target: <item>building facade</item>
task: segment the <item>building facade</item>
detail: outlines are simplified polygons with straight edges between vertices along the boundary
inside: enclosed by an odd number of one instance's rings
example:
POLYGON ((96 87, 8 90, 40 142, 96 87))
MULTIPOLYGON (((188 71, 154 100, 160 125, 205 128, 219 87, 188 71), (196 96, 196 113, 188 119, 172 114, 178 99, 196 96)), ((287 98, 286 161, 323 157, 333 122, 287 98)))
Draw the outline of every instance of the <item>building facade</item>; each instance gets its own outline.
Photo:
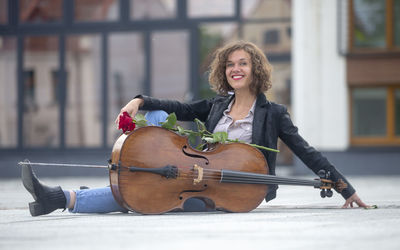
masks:
POLYGON ((210 96, 207 79, 209 62, 213 51, 228 41, 240 39, 253 41, 269 55, 271 63, 277 65, 275 76, 275 89, 269 93, 271 100, 289 94, 284 90, 290 83, 290 49, 291 1, 269 0, 153 0, 98 0, 40 0, 36 1, 20 0, 0 0, 0 156, 3 160, 2 167, 16 175, 18 169, 10 169, 8 165, 27 158, 51 161, 57 156, 59 161, 73 162, 85 154, 93 155, 93 159, 83 159, 88 163, 104 163, 119 132, 115 127, 114 120, 121 107, 137 94, 146 94, 161 98, 169 98, 187 101, 210 96))
MULTIPOLYGON (((212 96, 208 83, 208 68, 213 50, 230 41, 242 39, 253 42, 263 50, 273 66, 273 87, 267 94, 268 99, 286 105, 304 138, 325 155, 344 173, 399 173, 400 154, 400 0, 369 1, 365 0, 307 1, 273 0, 87 0, 0 0, 0 152, 2 177, 18 175, 18 170, 8 166, 24 158, 75 162, 80 159, 88 163, 104 163, 119 132, 115 127, 114 120, 121 107, 137 94, 188 101, 212 96)), ((280 142, 279 165, 293 165, 298 173, 304 173, 302 163, 280 142)))
POLYGON ((342 1, 310 1, 293 1, 293 59, 292 63, 293 73, 292 101, 294 119, 304 137, 314 146, 325 153, 337 165, 345 172, 370 173, 399 173, 400 145, 400 1, 366 1, 362 0, 342 1))

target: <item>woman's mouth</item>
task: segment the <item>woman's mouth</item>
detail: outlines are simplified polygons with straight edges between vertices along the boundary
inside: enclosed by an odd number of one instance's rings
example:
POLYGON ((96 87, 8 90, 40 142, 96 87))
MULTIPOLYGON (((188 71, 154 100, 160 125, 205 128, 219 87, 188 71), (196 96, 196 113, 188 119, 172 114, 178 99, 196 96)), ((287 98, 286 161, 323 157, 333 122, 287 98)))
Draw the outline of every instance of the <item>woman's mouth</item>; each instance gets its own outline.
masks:
POLYGON ((234 80, 239 80, 243 78, 245 76, 241 75, 233 75, 232 78, 234 80))

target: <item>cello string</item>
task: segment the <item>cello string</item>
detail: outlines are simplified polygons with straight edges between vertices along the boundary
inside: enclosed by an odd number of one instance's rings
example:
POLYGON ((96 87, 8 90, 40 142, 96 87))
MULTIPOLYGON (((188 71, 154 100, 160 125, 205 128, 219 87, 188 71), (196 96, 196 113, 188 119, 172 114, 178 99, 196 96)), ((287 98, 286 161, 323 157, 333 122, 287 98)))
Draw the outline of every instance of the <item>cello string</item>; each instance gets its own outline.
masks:
POLYGON ((314 186, 319 184, 321 183, 317 181, 299 180, 293 179, 295 180, 288 179, 274 178, 266 177, 265 179, 261 178, 250 178, 230 177, 225 177, 227 178, 223 178, 222 182, 227 181, 225 182, 246 183, 250 183, 248 182, 255 183, 274 184, 295 185, 299 185, 314 186))
MULTIPOLYGON (((226 182, 237 183, 260 184, 274 184, 297 185, 302 185, 313 186, 321 184, 319 181, 315 181, 294 179, 286 178, 263 174, 259 176, 246 176, 246 174, 255 174, 251 172, 240 172, 228 173, 223 173, 226 175, 221 179, 222 170, 203 168, 203 176, 202 181, 211 180, 226 182)), ((198 171, 192 167, 188 166, 182 166, 177 169, 191 170, 189 172, 181 171, 179 173, 179 179, 187 180, 195 180, 198 176, 198 171)))
MULTIPOLYGON (((295 179, 280 177, 268 175, 262 175, 260 176, 228 176, 227 178, 225 175, 222 181, 237 183, 262 184, 276 184, 297 185, 304 185, 311 186, 320 185, 320 181, 315 181, 295 179)), ((203 175, 203 180, 210 180, 208 179, 217 180, 221 180, 221 176, 217 176, 210 174, 212 175, 203 175)), ((198 176, 192 172, 184 176, 191 179, 198 176)), ((204 169, 204 172, 220 172, 222 171, 215 170, 213 171, 209 169, 204 169)), ((242 173, 246 175, 246 172, 242 173)), ((241 173, 236 173, 239 174, 241 173)))
POLYGON ((282 183, 286 182, 293 183, 314 183, 314 181, 298 179, 288 178, 280 177, 269 175, 255 175, 247 174, 249 175, 244 174, 232 173, 234 174, 224 172, 224 179, 229 179, 229 178, 233 179, 254 180, 259 180, 274 181, 282 183))
MULTIPOLYGON (((225 182, 223 183, 230 183, 251 184, 260 184, 264 185, 268 184, 272 184, 299 185, 314 186, 314 183, 284 182, 273 180, 267 180, 255 179, 251 180, 251 179, 246 180, 242 178, 224 178, 225 182)), ((185 174, 178 176, 177 179, 182 180, 188 180, 192 181, 197 178, 193 178, 198 176, 195 175, 189 174, 188 174, 185 174)), ((203 176, 203 179, 200 181, 216 181, 221 182, 221 178, 217 176, 213 175, 209 176, 203 176)))

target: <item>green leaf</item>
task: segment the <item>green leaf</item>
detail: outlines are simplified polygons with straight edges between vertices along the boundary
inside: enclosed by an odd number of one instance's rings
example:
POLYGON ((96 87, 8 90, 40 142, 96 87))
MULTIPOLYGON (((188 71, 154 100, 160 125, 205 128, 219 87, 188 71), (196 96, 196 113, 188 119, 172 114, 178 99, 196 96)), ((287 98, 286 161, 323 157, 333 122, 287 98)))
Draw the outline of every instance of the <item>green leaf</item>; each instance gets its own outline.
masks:
POLYGON ((213 138, 214 142, 225 143, 228 137, 228 134, 225 132, 217 132, 213 133, 213 138))
POLYGON ((197 145, 196 149, 200 151, 202 151, 205 145, 206 144, 200 143, 202 144, 197 145))
POLYGON ((177 128, 179 134, 182 135, 186 135, 187 134, 185 130, 184 131, 184 127, 183 129, 182 127, 178 125, 177 128))
POLYGON ((203 122, 196 118, 194 120, 197 126, 198 130, 202 132, 207 131, 205 126, 203 122))
POLYGON ((196 139, 197 137, 195 133, 190 133, 188 137, 189 142, 191 145, 195 145, 196 143, 196 139))
POLYGON ((171 115, 170 113, 166 119, 166 121, 161 123, 161 127, 162 127, 166 129, 173 129, 176 124, 177 120, 177 118, 175 114, 176 113, 171 113, 171 115))
POLYGON ((139 113, 140 114, 136 114, 134 121, 136 125, 136 126, 140 127, 144 127, 148 125, 146 119, 144 115, 139 113))
POLYGON ((203 137, 202 140, 206 141, 208 143, 214 143, 214 139, 211 137, 203 137))

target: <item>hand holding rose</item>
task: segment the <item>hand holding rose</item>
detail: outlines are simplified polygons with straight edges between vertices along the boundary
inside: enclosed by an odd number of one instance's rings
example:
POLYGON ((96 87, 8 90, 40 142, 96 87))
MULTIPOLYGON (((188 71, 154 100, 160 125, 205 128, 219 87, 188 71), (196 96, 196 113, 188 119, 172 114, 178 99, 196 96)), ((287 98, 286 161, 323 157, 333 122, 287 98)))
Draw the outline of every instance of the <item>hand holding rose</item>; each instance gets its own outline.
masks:
POLYGON ((124 112, 126 112, 128 116, 132 119, 133 116, 134 118, 139 109, 143 104, 144 103, 143 99, 139 98, 134 98, 136 99, 133 99, 126 105, 122 108, 115 121, 115 122, 119 130, 120 128, 119 126, 120 122, 120 118, 123 117, 124 117, 124 112))

